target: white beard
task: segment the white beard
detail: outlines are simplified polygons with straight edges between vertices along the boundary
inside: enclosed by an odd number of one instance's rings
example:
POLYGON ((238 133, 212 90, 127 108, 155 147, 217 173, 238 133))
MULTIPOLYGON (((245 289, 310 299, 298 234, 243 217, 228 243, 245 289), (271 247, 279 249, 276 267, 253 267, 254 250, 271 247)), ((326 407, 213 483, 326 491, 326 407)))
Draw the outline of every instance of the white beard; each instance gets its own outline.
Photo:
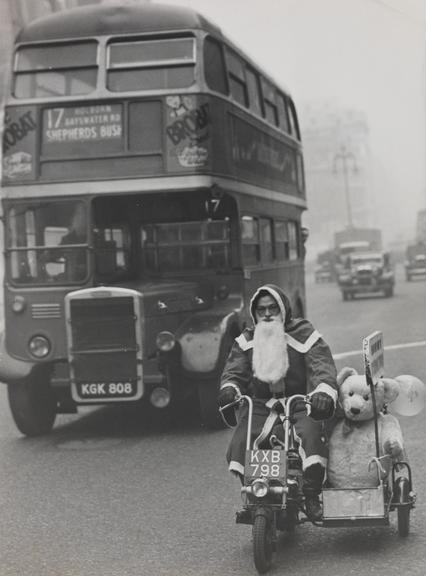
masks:
POLYGON ((284 395, 284 376, 286 375, 289 365, 287 346, 285 335, 284 327, 281 320, 274 320, 270 322, 261 321, 256 324, 254 332, 252 365, 255 377, 264 382, 268 383, 272 393, 284 395))

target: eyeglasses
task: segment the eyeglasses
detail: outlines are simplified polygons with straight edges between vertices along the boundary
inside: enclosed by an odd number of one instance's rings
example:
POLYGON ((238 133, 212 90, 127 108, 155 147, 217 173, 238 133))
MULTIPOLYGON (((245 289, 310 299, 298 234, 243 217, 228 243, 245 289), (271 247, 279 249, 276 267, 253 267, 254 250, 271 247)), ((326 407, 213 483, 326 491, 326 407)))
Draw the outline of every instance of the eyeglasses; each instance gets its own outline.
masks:
POLYGON ((258 315, 262 317, 265 316, 268 311, 272 315, 277 315, 280 311, 279 306, 276 304, 270 304, 272 305, 264 306, 257 306, 255 310, 258 315))

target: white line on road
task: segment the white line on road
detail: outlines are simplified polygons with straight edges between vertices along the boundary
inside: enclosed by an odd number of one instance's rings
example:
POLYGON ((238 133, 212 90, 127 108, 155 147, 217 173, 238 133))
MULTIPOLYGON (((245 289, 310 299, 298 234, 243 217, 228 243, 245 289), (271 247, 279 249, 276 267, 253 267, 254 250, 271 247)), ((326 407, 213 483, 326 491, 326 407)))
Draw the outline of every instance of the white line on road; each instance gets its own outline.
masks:
MULTIPOLYGON (((386 350, 393 350, 407 348, 426 346, 426 340, 424 341, 412 342, 408 343, 398 344, 386 346, 383 348, 386 350)), ((363 353, 360 349, 355 351, 351 351, 335 354, 333 354, 333 358, 336 360, 348 357, 358 355, 363 353)))

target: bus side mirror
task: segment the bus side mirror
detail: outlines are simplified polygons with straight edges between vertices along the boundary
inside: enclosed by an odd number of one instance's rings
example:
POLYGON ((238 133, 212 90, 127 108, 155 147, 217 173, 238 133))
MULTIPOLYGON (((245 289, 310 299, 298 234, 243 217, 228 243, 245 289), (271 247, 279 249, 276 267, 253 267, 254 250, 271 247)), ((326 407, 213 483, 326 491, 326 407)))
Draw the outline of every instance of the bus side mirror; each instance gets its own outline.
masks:
POLYGON ((301 234, 302 242, 305 244, 309 236, 309 229, 306 227, 301 227, 301 234))

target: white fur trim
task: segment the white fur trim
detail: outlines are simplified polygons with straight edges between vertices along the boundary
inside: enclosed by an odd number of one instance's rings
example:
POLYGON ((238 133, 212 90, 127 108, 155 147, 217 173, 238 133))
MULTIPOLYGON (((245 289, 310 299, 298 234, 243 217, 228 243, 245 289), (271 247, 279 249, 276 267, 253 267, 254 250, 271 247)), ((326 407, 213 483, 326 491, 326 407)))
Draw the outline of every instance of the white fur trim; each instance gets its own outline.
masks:
POLYGON ((243 477, 244 475, 244 466, 239 463, 240 462, 235 461, 231 461, 229 464, 229 470, 230 472, 234 472, 242 475, 243 477))
POLYGON ((271 432, 273 428, 275 422, 277 418, 277 414, 275 411, 271 410, 269 414, 264 423, 262 430, 259 435, 255 440, 253 445, 253 449, 258 449, 259 444, 265 440, 271 432))
POLYGON ((276 402, 280 402, 284 408, 286 400, 283 398, 270 398, 265 404, 265 406, 271 409, 275 404, 276 402))
POLYGON ((253 348, 253 340, 247 341, 247 340, 244 334, 240 334, 235 340, 243 351, 246 351, 253 348))
POLYGON ((311 455, 303 460, 303 471, 304 471, 309 467, 315 464, 319 464, 326 469, 327 465, 327 458, 317 455, 311 455))
POLYGON ((302 469, 303 467, 303 462, 304 462, 306 458, 306 454, 304 449, 302 445, 302 440, 300 436, 296 433, 296 430, 294 426, 293 431, 294 437, 298 444, 298 451, 300 456, 302 460, 302 469))
POLYGON ((221 384, 220 390, 222 390, 227 387, 231 387, 235 389, 238 393, 241 393, 241 391, 238 385, 234 383, 230 382, 227 382, 222 385, 221 384))
POLYGON ((320 333, 315 329, 305 342, 306 343, 301 343, 291 336, 286 333, 286 337, 288 345, 290 346, 298 352, 303 353, 307 353, 311 348, 315 342, 322 337, 320 333))
POLYGON ((296 433, 294 429, 294 436, 299 445, 298 450, 300 456, 302 460, 302 467, 303 471, 314 464, 321 464, 326 470, 327 466, 327 458, 317 455, 313 455, 306 457, 305 451, 302 446, 302 439, 296 433))
POLYGON ((320 383, 310 394, 311 395, 317 392, 322 392, 328 395, 332 398, 335 405, 337 405, 336 404, 338 396, 338 391, 328 384, 324 383, 320 383))

